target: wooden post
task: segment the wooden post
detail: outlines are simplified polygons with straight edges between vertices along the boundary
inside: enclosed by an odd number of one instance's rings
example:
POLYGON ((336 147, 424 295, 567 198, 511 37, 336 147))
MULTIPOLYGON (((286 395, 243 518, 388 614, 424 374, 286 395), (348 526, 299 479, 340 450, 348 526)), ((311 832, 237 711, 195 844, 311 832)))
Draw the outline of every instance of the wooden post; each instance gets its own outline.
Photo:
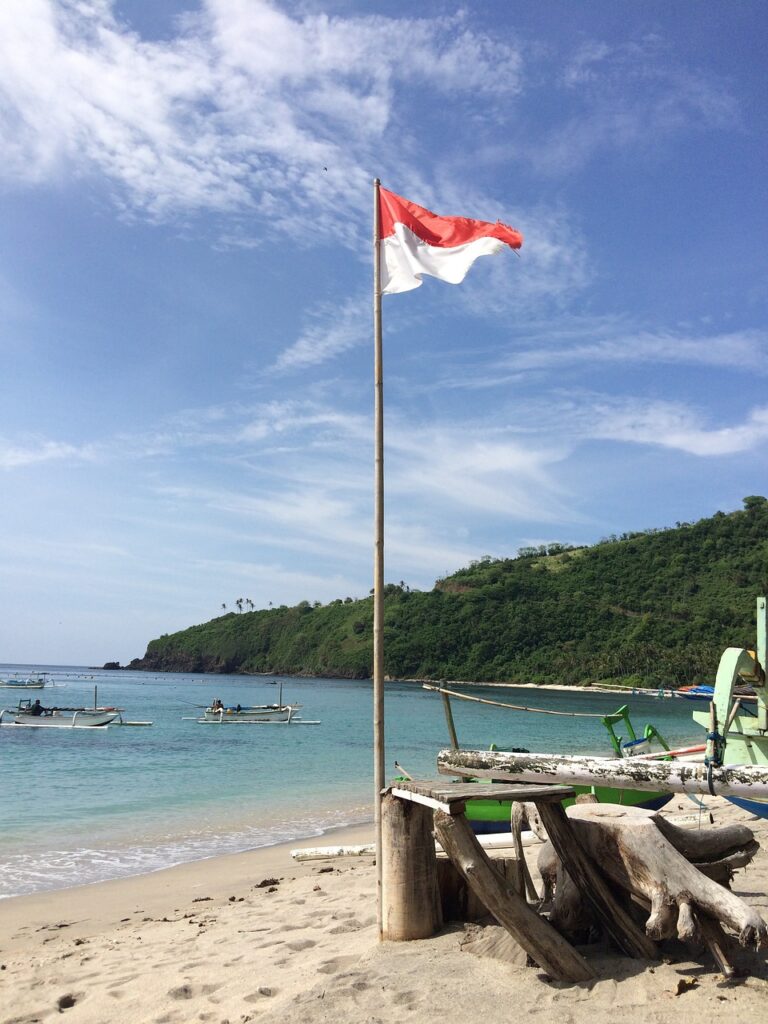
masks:
POLYGON ((543 802, 537 805, 537 809, 551 842, 569 876, 593 907, 599 919, 620 948, 629 956, 645 959, 655 959, 658 955, 655 943, 637 926, 629 915, 613 896, 608 886, 584 850, 574 832, 561 804, 543 802))
POLYGON ((454 750, 458 750, 459 746, 449 696, 445 691, 441 690, 441 694, 451 745, 454 750))
POLYGON ((432 830, 432 809, 418 803, 399 799, 387 793, 381 801, 382 843, 383 860, 382 869, 382 939, 398 941, 428 938, 443 925, 438 886, 435 846, 432 830))
POLYGON ((578 952, 545 920, 536 913, 498 874, 482 849, 463 814, 451 815, 439 810, 434 812, 435 829, 443 848, 496 919, 543 969, 556 981, 581 982, 594 978, 594 973, 578 952))
POLYGON ((384 617, 383 602, 384 576, 384 495, 383 376, 381 285, 380 262, 380 182, 377 177, 374 181, 373 244, 374 287, 373 292, 374 337, 374 580, 373 623, 373 713, 374 767, 374 812, 377 876, 377 916, 380 939, 383 934, 382 876, 382 825, 381 796, 385 783, 384 771, 385 745, 384 722, 384 667, 383 634, 384 617))

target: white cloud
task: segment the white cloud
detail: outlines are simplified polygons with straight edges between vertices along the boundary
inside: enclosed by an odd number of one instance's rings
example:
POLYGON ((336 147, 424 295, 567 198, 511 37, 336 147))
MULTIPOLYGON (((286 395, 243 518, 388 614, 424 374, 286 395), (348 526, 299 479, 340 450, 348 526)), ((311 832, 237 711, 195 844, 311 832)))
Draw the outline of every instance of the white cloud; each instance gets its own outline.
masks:
POLYGON ((745 453, 765 444, 768 439, 768 406, 752 409, 745 421, 734 426, 708 427, 701 414, 681 404, 658 402, 627 401, 613 404, 608 401, 598 401, 593 410, 595 419, 587 433, 594 438, 660 446, 704 457, 713 457, 745 453))
MULTIPOLYGON (((5 155, 0 173, 10 180, 32 183, 70 173, 103 175, 115 184, 124 207, 160 218, 203 210, 259 213, 273 233, 286 232, 305 240, 309 210, 315 235, 329 234, 350 244, 356 235, 339 212, 360 201, 356 194, 376 163, 374 152, 391 122, 396 85, 412 84, 451 94, 514 95, 520 88, 520 56, 515 47, 470 30, 460 18, 410 19, 287 14, 265 0, 210 0, 198 16, 187 18, 175 38, 149 42, 121 23, 111 3, 68 3, 51 0, 6 0, 0 7, 0 137, 5 155), (403 38, 408 38, 409 60, 400 60, 403 38)), ((250 239, 229 232, 244 245, 250 239)))
POLYGON ((768 337, 763 331, 745 330, 726 334, 693 336, 669 331, 616 332, 609 337, 587 340, 574 335, 574 343, 564 346, 559 344, 514 352, 503 360, 502 365, 509 370, 522 371, 587 364, 591 366, 608 363, 635 363, 695 365, 733 369, 763 374, 767 371, 768 337))
POLYGON ((588 41, 567 61, 561 78, 570 100, 580 103, 581 109, 526 151, 539 170, 560 174, 574 171, 603 150, 625 149, 657 151, 660 144, 674 134, 718 128, 734 128, 740 124, 739 106, 727 84, 718 81, 711 72, 688 68, 672 57, 659 36, 648 35, 639 40, 612 47, 600 41, 588 41))
POLYGON ((6 441, 0 438, 0 469, 13 470, 41 463, 56 461, 92 462, 97 456, 97 449, 95 445, 86 445, 78 446, 63 442, 47 440, 32 440, 23 444, 6 441))
POLYGON ((322 363, 352 348, 371 341, 372 332, 371 299, 366 302, 358 299, 350 299, 340 305, 326 306, 314 311, 312 325, 304 329, 300 337, 279 355, 273 368, 278 371, 301 369, 322 363))

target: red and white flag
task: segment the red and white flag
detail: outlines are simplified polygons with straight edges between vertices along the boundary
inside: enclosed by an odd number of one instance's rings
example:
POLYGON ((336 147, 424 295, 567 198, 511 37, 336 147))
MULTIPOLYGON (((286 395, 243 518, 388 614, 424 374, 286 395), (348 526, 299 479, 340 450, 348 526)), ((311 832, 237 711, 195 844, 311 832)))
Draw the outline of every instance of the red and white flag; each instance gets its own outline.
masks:
POLYGON ((460 283, 478 256, 498 253, 506 246, 519 250, 524 238, 519 231, 499 222, 494 223, 459 217, 442 217, 381 187, 379 191, 381 264, 380 269, 381 292, 389 294, 404 292, 419 287, 425 274, 456 284, 460 283))

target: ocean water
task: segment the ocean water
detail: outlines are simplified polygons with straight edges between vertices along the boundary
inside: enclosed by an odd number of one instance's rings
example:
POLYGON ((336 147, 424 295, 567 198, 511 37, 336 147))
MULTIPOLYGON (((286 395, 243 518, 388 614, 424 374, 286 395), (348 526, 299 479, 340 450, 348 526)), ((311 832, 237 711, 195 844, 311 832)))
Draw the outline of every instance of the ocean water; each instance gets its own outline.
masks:
MULTIPOLYGON (((43 705, 92 705, 96 686, 99 704, 123 707, 125 720, 151 720, 153 726, 98 729, 29 729, 0 726, 0 796, 3 802, 0 835, 0 898, 147 872, 214 855, 322 835, 329 828, 372 820, 372 685, 370 681, 301 678, 107 672, 84 668, 35 666, 51 673, 48 687, 20 695, 39 696, 43 705), (281 685, 284 701, 303 704, 302 717, 322 722, 316 726, 202 726, 191 719, 216 696, 227 704, 276 703, 281 685)), ((459 743, 466 747, 524 747, 532 751, 609 753, 606 732, 596 719, 530 714, 453 701, 459 743)), ((436 751, 449 745, 441 697, 414 684, 388 683, 385 690, 386 768, 394 776, 396 759, 412 776, 434 777, 436 751)), ((623 701, 617 695, 525 689, 471 688, 471 694, 542 709, 606 714, 623 701)), ((699 732, 691 720, 692 702, 639 696, 631 702, 635 727, 652 721, 673 746, 699 741, 699 732)), ((0 707, 14 707, 20 693, 0 688, 0 707)), ((0 666, 0 680, 18 669, 29 674, 31 666, 0 666)))

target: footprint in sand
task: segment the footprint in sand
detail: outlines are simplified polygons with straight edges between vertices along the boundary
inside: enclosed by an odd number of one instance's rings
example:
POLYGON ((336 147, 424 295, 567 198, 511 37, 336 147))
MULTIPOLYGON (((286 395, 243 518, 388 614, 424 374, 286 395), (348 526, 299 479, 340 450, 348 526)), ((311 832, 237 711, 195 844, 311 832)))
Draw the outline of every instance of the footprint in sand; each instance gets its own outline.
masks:
POLYGON ((392 998, 393 1005, 402 1005, 408 1008, 413 1008, 418 1001, 419 998, 418 993, 411 991, 403 991, 395 994, 392 998))
POLYGON ((250 1003, 256 1003, 261 1001, 265 998, 270 998, 277 994, 278 990, 271 986, 260 986, 256 991, 243 997, 243 1001, 250 1003))
POLYGON ((286 948, 287 948, 293 951, 302 951, 313 947, 317 944, 316 941, 309 939, 304 939, 302 940, 297 940, 286 943, 286 948))
POLYGON ((172 998, 179 1000, 192 998, 194 993, 191 985, 185 984, 169 990, 168 995, 172 998))
POLYGON ((354 920, 350 921, 346 921, 332 928, 328 929, 328 934, 333 935, 348 933, 360 930, 363 926, 359 921, 354 920))
POLYGON ((323 962, 317 969, 318 972, 324 974, 334 974, 356 963, 359 958, 354 956, 339 956, 323 962))

